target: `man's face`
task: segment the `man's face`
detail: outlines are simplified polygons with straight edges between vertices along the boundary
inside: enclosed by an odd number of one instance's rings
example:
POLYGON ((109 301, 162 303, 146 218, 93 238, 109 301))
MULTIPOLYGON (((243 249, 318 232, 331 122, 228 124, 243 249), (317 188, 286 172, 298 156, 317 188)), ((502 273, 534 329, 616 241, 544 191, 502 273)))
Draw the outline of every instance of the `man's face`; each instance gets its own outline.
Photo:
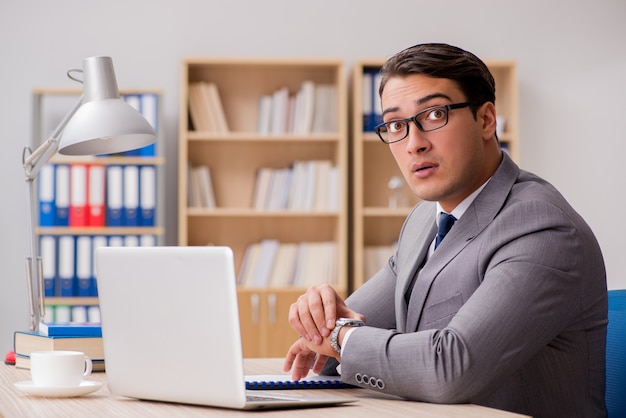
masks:
MULTIPOLYGON (((493 134, 495 127, 495 110, 491 102, 480 106, 475 119, 469 107, 448 111, 448 123, 440 129, 425 133, 420 131, 413 122, 409 122, 409 134, 405 139, 388 145, 410 188, 420 199, 439 202, 445 210, 450 211, 488 179, 494 173, 493 154, 486 151, 490 141, 495 141, 493 134)), ((384 121, 410 117, 421 111, 430 107, 464 102, 472 98, 466 98, 455 82, 448 79, 434 78, 422 75, 412 75, 401 78, 397 77, 389 79, 381 96, 384 121)))

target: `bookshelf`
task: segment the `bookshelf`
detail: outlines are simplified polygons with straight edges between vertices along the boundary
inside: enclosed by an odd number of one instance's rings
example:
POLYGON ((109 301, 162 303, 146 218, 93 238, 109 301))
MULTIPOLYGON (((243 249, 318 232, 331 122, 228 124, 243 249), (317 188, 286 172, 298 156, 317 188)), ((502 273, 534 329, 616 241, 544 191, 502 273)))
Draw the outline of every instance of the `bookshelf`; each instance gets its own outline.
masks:
MULTIPOLYGON (((113 155, 69 157, 55 154, 37 179, 38 211, 37 227, 35 231, 44 265, 46 320, 73 321, 93 320, 99 318, 97 291, 93 263, 94 247, 100 245, 162 245, 164 235, 164 187, 163 169, 164 163, 160 110, 161 92, 157 90, 129 89, 120 91, 122 97, 141 112, 157 131, 157 143, 141 150, 113 155), (134 193, 123 196, 124 183, 120 183, 119 200, 122 205, 133 200, 137 205, 133 213, 128 212, 129 221, 117 223, 108 218, 110 194, 109 171, 112 167, 119 167, 120 181, 126 178, 129 185, 132 171, 136 187, 126 189, 134 193), (97 184, 104 190, 100 195, 100 207, 91 213, 89 176, 101 179, 97 184), (83 196, 79 200, 86 205, 81 210, 85 217, 77 216, 71 219, 74 189, 71 185, 80 183, 83 196), (43 209, 45 204, 43 196, 49 196, 52 200, 48 207, 52 212, 43 209), (58 214, 64 211, 69 219, 60 219, 58 214), (64 182, 58 174, 59 167, 63 168, 64 182), (82 167, 76 173, 72 174, 73 167, 82 167), (71 249, 71 254, 63 252, 62 248, 71 249), (125 177, 126 167, 130 167, 129 174, 125 177), (67 243, 68 247, 62 247, 61 241, 67 243), (68 282, 60 285, 61 279, 68 282), (71 277, 66 273, 71 269, 71 277), (132 213, 137 216, 131 220, 132 213)), ((81 91, 74 89, 41 89, 33 90, 33 112, 32 145, 34 150, 50 134, 67 111, 80 97, 81 91)), ((116 209, 121 214, 128 209, 122 206, 116 209)))
MULTIPOLYGON (((179 138, 179 245, 226 245, 233 249, 237 275, 251 264, 246 255, 251 246, 267 240, 276 240, 281 245, 298 245, 306 254, 316 244, 324 243, 333 246, 334 259, 323 273, 313 275, 321 280, 333 277, 333 284, 342 292, 347 292, 347 97, 343 62, 335 59, 274 59, 188 58, 182 62, 179 138), (296 162, 330 162, 335 174, 328 187, 336 187, 333 202, 325 205, 253 204, 259 193, 258 177, 263 168, 273 171, 291 170, 291 182, 295 183, 296 162), (220 111, 225 121, 212 123, 199 119, 197 87, 201 83, 213 84, 217 89, 220 111), (208 166, 214 205, 198 205, 194 204, 194 177, 188 173, 198 166, 208 166), (301 103, 308 103, 304 118, 288 116, 299 114, 296 110, 285 113, 280 101, 291 103, 286 109, 302 109, 301 103), (302 91, 308 99, 298 101, 302 91), (316 120, 316 116, 324 115, 324 119, 316 120), (315 103, 327 103, 317 108, 315 103)), ((262 281, 251 284, 242 279, 239 286, 239 299, 244 355, 248 357, 282 356, 296 337, 287 322, 288 308, 311 282, 307 281, 278 285, 262 281)), ((297 192, 283 185, 283 199, 291 199, 297 192)), ((324 263, 309 263, 308 271, 324 263)), ((314 176, 316 184, 322 184, 320 177, 314 176)), ((204 114, 210 111, 204 106, 204 114)))
MULTIPOLYGON (((393 247, 403 223, 410 210, 419 201, 406 185, 391 153, 370 128, 378 123, 372 121, 366 126, 364 112, 369 119, 376 118, 374 111, 377 105, 370 96, 377 96, 378 92, 374 74, 383 66, 384 60, 371 59, 357 61, 353 67, 352 78, 352 127, 351 158, 352 164, 351 217, 351 260, 350 265, 351 291, 359 287, 376 271, 382 266, 393 252, 393 247)), ((497 114, 504 117, 504 129, 498 136, 503 148, 509 152, 514 161, 518 161, 518 97, 516 67, 515 61, 505 60, 485 60, 496 81, 496 100, 497 114)))

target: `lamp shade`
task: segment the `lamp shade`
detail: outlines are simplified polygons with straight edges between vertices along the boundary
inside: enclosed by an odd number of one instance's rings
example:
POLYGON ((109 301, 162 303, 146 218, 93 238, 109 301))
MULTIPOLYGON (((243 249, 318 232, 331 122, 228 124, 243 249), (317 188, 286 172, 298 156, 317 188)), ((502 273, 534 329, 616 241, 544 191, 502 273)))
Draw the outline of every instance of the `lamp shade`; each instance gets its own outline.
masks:
POLYGON ((146 119, 134 108, 120 98, 115 77, 112 61, 110 57, 93 57, 83 60, 84 92, 83 103, 69 121, 65 127, 59 143, 59 153, 67 155, 91 155, 117 153, 139 148, 152 144, 156 138, 154 130, 146 119))

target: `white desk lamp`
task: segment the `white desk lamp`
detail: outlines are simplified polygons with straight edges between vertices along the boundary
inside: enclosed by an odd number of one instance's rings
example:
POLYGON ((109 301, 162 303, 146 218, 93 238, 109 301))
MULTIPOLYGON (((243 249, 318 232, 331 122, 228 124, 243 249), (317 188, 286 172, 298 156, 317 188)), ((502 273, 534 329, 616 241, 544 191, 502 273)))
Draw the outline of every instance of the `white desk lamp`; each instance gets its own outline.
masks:
POLYGON ((153 143, 156 138, 155 132, 146 119, 131 106, 120 98, 111 57, 91 57, 83 60, 83 69, 72 69, 67 72, 68 77, 83 84, 83 93, 77 104, 63 119, 49 138, 33 152, 28 146, 24 148, 22 159, 28 191, 28 201, 29 255, 26 259, 26 274, 30 313, 30 331, 38 331, 40 321, 45 312, 43 289, 43 271, 41 258, 38 254, 38 245, 35 231, 36 227, 36 189, 34 182, 40 170, 58 150, 60 154, 71 155, 94 155, 116 153, 139 148, 153 143), (72 72, 83 72, 83 81, 72 76, 72 72))

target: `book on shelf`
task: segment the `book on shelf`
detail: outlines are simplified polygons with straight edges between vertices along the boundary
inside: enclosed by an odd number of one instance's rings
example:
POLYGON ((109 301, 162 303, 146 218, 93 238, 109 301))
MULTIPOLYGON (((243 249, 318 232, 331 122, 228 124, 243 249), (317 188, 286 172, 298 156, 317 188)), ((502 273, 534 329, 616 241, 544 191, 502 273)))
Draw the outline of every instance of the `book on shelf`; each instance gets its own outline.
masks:
POLYGON ((337 167, 332 165, 331 161, 326 160, 312 161, 295 161, 290 168, 274 168, 262 167, 257 170, 255 185, 252 200, 252 207, 257 210, 304 210, 313 211, 336 210, 338 203, 338 174, 337 167))
POLYGON ((44 283, 44 297, 51 297, 55 296, 56 270, 56 255, 57 237, 50 235, 42 235, 39 237, 40 253, 41 257, 44 283))
POLYGON ((69 226, 74 227, 83 227, 87 226, 87 189, 88 185, 87 178, 87 165, 80 163, 72 163, 70 166, 70 195, 69 218, 69 226))
POLYGON ((63 350, 72 351, 79 351, 91 358, 94 364, 94 370, 104 370, 104 352, 102 336, 49 336, 29 331, 16 331, 14 334, 14 352, 16 356, 16 367, 29 368, 30 362, 30 354, 35 351, 59 351, 63 350), (95 368, 97 362, 99 364, 98 369, 95 368))
POLYGON ((59 296, 64 297, 70 297, 74 296, 74 290, 76 282, 75 269, 75 237, 71 235, 63 235, 58 238, 58 267, 57 276, 58 280, 56 284, 57 288, 55 293, 59 296))
POLYGON ((229 132, 229 128, 217 86, 212 82, 203 82, 189 83, 189 113, 193 126, 194 130, 199 131, 219 133, 225 133, 229 132))
POLYGON ((69 226, 70 187, 70 169, 68 164, 58 164, 55 168, 55 226, 69 226))
POLYGON ((286 287, 290 286, 305 287, 327 283, 336 285, 337 275, 337 248, 335 242, 315 242, 283 243, 268 239, 248 245, 238 275, 238 285, 245 287, 263 288, 270 287, 286 287))
POLYGON ((281 87, 270 93, 262 94, 259 98, 257 128, 257 132, 264 135, 269 134, 275 135, 288 134, 304 135, 314 133, 334 132, 337 128, 337 121, 336 117, 337 101, 336 86, 329 84, 316 84, 310 80, 304 80, 296 92, 292 94, 286 86, 281 87))
POLYGON ((106 177, 105 166, 98 164, 90 164, 88 167, 88 172, 87 176, 88 180, 87 193, 87 207, 86 214, 87 220, 86 222, 88 226, 101 227, 105 226, 105 205, 106 177))
POLYGON ((75 268, 76 274, 76 288, 73 294, 80 297, 86 297, 95 296, 96 293, 95 288, 94 278, 92 275, 92 236, 83 235, 83 236, 76 236, 76 264, 75 268))
POLYGON ((317 133, 335 132, 337 128, 337 94, 336 87, 331 84, 320 84, 315 86, 315 105, 312 132, 317 133))
POLYGON ((189 177, 188 186, 189 184, 188 195, 188 206, 191 207, 212 209, 216 208, 216 203, 211 174, 210 169, 208 165, 203 165, 192 167, 190 163, 188 173, 189 177))
POLYGON ((139 222, 138 216, 139 214, 139 167, 135 165, 125 165, 123 168, 123 185, 122 189, 123 193, 122 206, 122 226, 138 226, 139 222))
POLYGON ((363 74, 363 85, 362 89, 363 93, 362 100, 363 124, 363 131, 369 132, 374 131, 374 129, 378 124, 382 123, 382 111, 379 92, 379 88, 382 76, 378 68, 365 68, 363 74))
POLYGON ((40 172, 38 182, 39 217, 39 226, 55 226, 55 213, 56 209, 55 196, 55 171, 56 169, 54 164, 48 163, 43 166, 40 172))
POLYGON ((151 227, 155 226, 156 195, 156 191, 157 175, 155 166, 148 165, 140 167, 139 172, 139 224, 143 227, 151 227))

